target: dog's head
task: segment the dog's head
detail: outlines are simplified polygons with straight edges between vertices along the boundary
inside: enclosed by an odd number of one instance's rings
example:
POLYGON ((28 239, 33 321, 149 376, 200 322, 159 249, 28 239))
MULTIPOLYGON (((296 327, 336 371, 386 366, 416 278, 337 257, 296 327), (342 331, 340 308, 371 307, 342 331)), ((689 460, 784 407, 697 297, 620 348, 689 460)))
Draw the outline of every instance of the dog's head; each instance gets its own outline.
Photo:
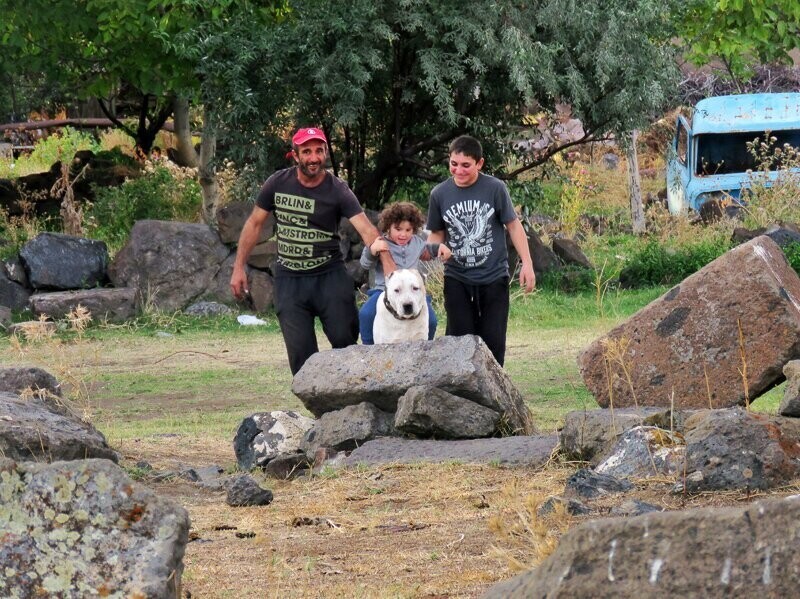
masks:
POLYGON ((405 319, 412 319, 417 317, 423 309, 427 309, 424 281, 422 275, 415 269, 398 269, 389 274, 386 280, 386 299, 400 318, 405 319))

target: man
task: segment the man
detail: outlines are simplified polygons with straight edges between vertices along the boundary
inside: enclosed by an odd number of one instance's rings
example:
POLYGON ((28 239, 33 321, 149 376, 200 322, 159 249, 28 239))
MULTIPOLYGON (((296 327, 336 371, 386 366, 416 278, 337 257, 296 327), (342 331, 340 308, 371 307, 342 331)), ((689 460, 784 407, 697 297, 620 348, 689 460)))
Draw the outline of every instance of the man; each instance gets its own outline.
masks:
POLYGON ((245 264, 258 239, 259 234, 270 213, 274 212, 277 224, 278 255, 274 283, 274 304, 286 347, 292 374, 296 374, 305 362, 318 348, 314 327, 314 317, 320 317, 325 335, 335 349, 356 343, 358 336, 358 315, 355 303, 353 281, 345 271, 339 243, 338 227, 341 217, 348 218, 368 247, 379 236, 378 232, 368 219, 355 196, 345 183, 325 170, 328 149, 326 137, 320 128, 309 127, 299 129, 292 139, 292 156, 297 166, 278 171, 268 178, 262 187, 256 200, 256 205, 241 232, 230 284, 234 297, 243 298, 248 292, 245 264))
POLYGON ((431 191, 427 226, 432 231, 427 243, 446 243, 453 255, 445 264, 444 289, 445 308, 447 315, 447 335, 477 334, 483 339, 500 365, 504 363, 509 304, 509 269, 505 229, 522 261, 519 282, 527 294, 535 287, 535 275, 525 232, 514 210, 507 187, 500 180, 480 172, 484 162, 481 144, 471 136, 460 136, 452 142, 449 149, 449 168, 452 176, 431 191))

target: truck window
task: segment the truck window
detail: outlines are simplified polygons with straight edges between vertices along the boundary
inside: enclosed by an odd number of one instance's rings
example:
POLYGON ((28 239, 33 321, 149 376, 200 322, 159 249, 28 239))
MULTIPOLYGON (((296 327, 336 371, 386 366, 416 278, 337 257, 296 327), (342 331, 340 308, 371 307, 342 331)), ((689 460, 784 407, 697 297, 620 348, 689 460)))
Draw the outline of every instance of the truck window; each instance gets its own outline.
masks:
POLYGON ((695 167, 697 175, 716 175, 738 173, 743 173, 749 169, 757 170, 759 167, 754 156, 748 151, 747 144, 757 138, 761 141, 765 140, 768 135, 777 139, 773 147, 781 147, 786 143, 795 148, 800 147, 800 130, 787 130, 771 132, 749 132, 710 134, 701 135, 697 136, 697 160, 695 167))

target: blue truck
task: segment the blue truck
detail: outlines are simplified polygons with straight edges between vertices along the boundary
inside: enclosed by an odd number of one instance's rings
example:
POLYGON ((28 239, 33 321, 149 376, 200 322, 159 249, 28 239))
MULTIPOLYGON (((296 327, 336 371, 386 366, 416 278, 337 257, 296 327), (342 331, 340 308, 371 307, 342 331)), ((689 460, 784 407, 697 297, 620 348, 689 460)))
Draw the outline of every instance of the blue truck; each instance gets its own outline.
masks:
POLYGON ((800 147, 800 93, 762 93, 711 97, 698 102, 693 111, 690 122, 683 116, 678 116, 676 131, 667 160, 667 201, 671 214, 685 214, 689 208, 697 211, 708 201, 739 203, 742 189, 748 186, 750 179, 748 172, 758 170, 755 157, 748 151, 747 144, 757 138, 763 141, 767 135, 775 138, 775 148, 788 144, 796 148, 800 147))

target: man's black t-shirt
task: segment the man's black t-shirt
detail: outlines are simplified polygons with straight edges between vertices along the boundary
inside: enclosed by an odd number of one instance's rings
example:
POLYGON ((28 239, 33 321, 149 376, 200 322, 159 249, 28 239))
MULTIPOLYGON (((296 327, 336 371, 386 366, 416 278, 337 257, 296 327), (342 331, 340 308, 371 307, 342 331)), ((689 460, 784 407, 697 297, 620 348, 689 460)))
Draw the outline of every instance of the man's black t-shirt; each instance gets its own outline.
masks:
POLYGON ((268 178, 262 187, 255 203, 263 209, 275 214, 277 225, 278 255, 276 276, 298 276, 323 273, 342 263, 343 259, 340 248, 338 230, 340 219, 344 217, 349 219, 363 211, 354 194, 343 181, 328 172, 320 185, 313 187, 304 187, 297 178, 297 166, 278 171, 268 178))

